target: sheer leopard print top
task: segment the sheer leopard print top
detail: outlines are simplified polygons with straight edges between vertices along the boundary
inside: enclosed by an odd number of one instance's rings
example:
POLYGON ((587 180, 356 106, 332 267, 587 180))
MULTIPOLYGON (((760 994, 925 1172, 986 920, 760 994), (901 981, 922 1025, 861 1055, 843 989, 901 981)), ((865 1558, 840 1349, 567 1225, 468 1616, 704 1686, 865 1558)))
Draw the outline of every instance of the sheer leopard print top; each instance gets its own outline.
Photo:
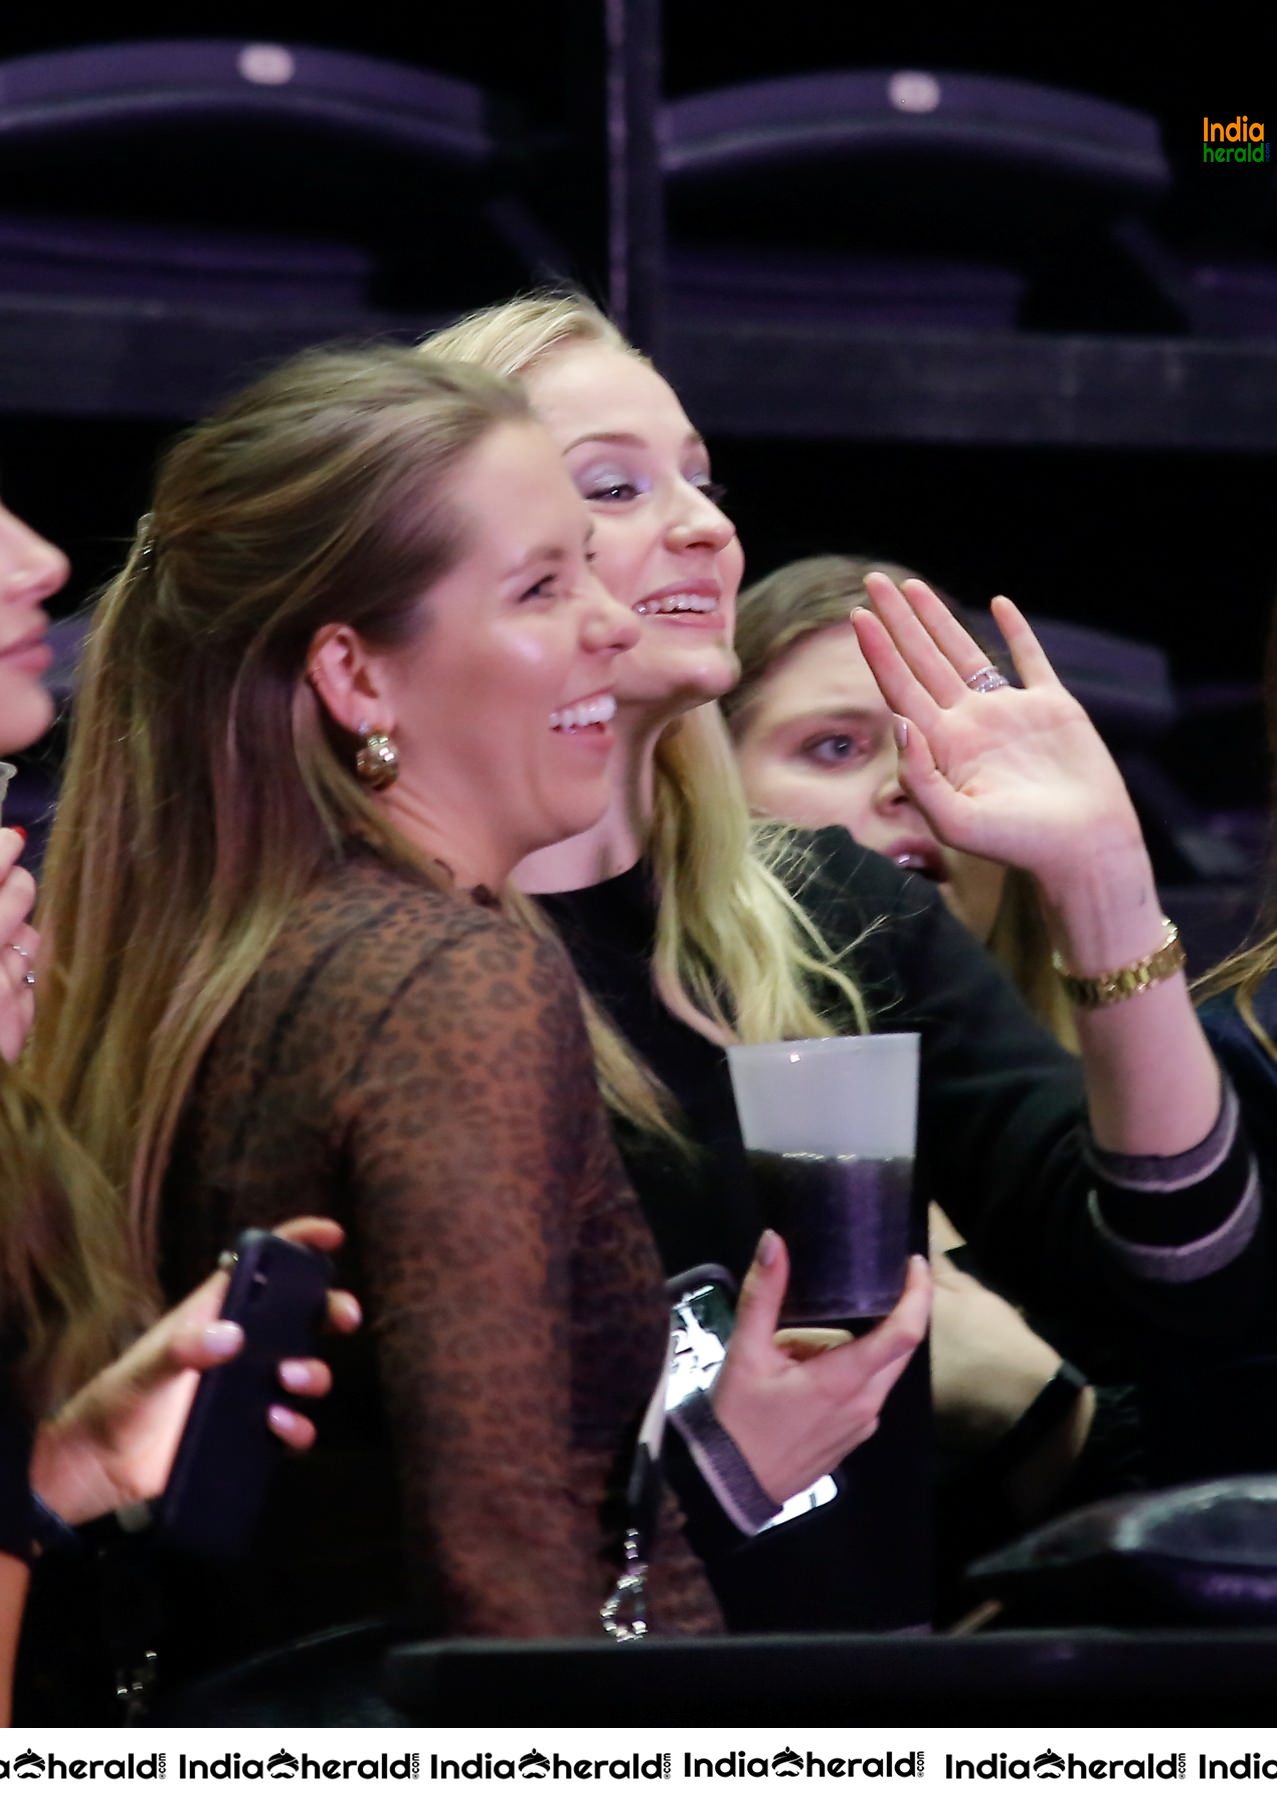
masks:
MULTIPOLYGON (((606 1127, 570 968, 562 952, 469 897, 439 893, 360 852, 319 884, 288 926, 211 1046, 182 1127, 166 1195, 166 1285, 175 1296, 193 1284, 237 1230, 306 1212, 334 1215, 349 1232, 341 1273, 362 1296, 367 1324, 353 1341, 330 1340, 336 1387, 320 1413, 320 1446, 285 1473, 251 1564, 218 1586, 218 1660, 315 1628, 409 1604, 428 1632, 490 1636, 599 1635, 598 1610, 619 1570, 620 1498, 637 1423, 660 1370, 666 1327, 659 1263, 606 1127)), ((716 1605, 667 1498, 652 1561, 652 1627, 676 1633, 717 1628, 716 1605)))

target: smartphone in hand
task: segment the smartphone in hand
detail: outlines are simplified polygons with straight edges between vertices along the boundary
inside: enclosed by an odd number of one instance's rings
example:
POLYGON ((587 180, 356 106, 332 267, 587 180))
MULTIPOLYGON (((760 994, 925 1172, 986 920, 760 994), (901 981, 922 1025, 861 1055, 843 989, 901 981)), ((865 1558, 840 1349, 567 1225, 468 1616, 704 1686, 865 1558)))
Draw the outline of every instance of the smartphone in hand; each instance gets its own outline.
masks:
POLYGON ((244 1231, 234 1246, 236 1259, 221 1316, 242 1326, 246 1343, 233 1361, 202 1373, 165 1491, 152 1510, 153 1525, 165 1543, 180 1550, 223 1561, 233 1560, 247 1551, 272 1477, 286 1447, 269 1431, 268 1409, 282 1397, 276 1368, 282 1359, 316 1355, 333 1271, 329 1257, 263 1230, 244 1231))

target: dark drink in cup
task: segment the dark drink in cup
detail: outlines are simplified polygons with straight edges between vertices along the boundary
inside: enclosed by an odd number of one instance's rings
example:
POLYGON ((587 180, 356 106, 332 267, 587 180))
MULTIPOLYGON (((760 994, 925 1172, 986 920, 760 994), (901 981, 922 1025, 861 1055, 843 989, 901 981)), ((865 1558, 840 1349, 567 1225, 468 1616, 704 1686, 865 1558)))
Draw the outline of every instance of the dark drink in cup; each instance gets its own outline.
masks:
POLYGON ((781 1323, 786 1326, 867 1326, 889 1313, 903 1291, 911 1245, 913 1157, 907 1156, 826 1155, 754 1149, 748 1153, 752 1179, 764 1222, 784 1238, 790 1259, 790 1275, 781 1323))
POLYGON ((909 1250, 918 1248, 911 1196, 917 1104, 918 1036, 906 1033, 734 1045, 727 1052, 743 1142, 748 1152, 763 1220, 785 1239, 792 1268, 782 1321, 787 1325, 844 1325, 875 1320, 890 1312, 904 1288, 909 1250))

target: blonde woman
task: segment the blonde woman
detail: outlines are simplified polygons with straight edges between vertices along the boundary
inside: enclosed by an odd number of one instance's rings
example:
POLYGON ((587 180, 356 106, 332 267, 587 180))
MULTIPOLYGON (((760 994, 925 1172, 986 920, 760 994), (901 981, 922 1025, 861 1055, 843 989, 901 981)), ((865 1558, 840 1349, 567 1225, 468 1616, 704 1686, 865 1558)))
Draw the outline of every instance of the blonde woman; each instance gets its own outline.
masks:
POLYGON ((1225 1330, 1232 1310, 1256 1305, 1258 1219, 1249 1156, 1165 938, 1142 843, 1119 778, 1080 710, 1060 704, 1030 772, 1003 743, 988 765, 1005 791, 1006 826, 993 843, 951 841, 1026 869, 1043 893, 1051 935, 1073 982, 1156 957, 1159 976, 1127 1004, 1078 1013, 1082 1071, 1028 1019, 1008 984, 948 913, 931 885, 829 834, 812 841, 751 826, 716 701, 737 679, 731 636, 743 554, 713 482, 708 450, 668 385, 587 302, 549 295, 495 307, 433 337, 424 348, 520 378, 595 520, 598 574, 641 623, 641 639, 617 674, 618 745, 608 808, 599 826, 524 862, 517 877, 560 928, 592 1000, 595 1053, 629 1166, 668 1268, 709 1260, 743 1268, 759 1222, 744 1176, 723 1051, 725 1043, 878 1027, 922 1031, 919 1179, 1017 1297, 1121 1320, 1143 1311, 1225 1330), (1045 814, 1029 774, 1064 797, 1045 814))

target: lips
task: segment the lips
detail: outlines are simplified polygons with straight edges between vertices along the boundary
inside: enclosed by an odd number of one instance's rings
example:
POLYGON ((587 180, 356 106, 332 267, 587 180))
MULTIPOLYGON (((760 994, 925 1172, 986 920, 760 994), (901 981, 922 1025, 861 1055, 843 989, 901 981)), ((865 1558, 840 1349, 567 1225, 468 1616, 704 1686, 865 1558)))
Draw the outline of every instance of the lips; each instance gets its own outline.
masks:
POLYGON ((640 599, 632 609, 641 617, 667 617, 702 620, 711 618, 718 614, 721 590, 717 583, 707 580, 695 580, 671 584, 640 599))
POLYGON ((41 674, 51 667, 55 659, 53 648, 43 636, 33 636, 20 643, 0 652, 0 664, 18 667, 30 673, 41 674))
POLYGON ((881 853, 903 870, 922 874, 928 879, 938 883, 947 879, 948 872, 940 849, 933 841, 918 839, 898 839, 881 853))
POLYGON ((49 620, 40 613, 38 625, 19 641, 0 650, 0 660, 42 661, 45 667, 53 660, 52 648, 47 642, 49 620))

